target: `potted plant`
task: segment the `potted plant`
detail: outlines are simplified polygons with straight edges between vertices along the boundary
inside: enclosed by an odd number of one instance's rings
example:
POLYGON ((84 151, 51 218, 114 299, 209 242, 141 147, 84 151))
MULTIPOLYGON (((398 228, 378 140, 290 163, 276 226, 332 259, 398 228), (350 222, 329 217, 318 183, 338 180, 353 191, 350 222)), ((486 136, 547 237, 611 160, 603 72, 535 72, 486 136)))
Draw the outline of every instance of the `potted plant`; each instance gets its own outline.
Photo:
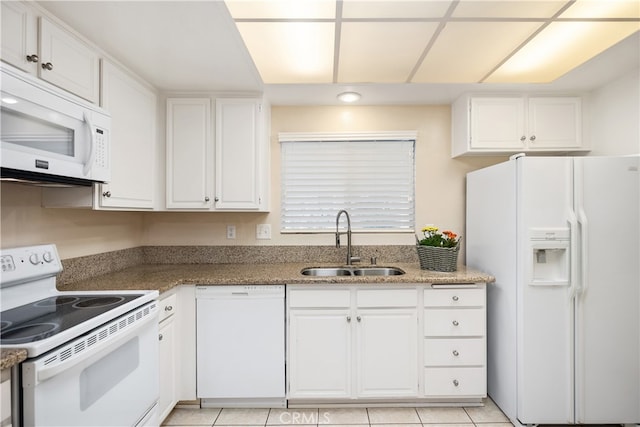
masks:
POLYGON ((417 243, 417 250, 420 262, 421 269, 450 272, 457 270, 457 259, 459 250, 460 236, 453 232, 448 230, 440 232, 438 227, 431 225, 422 228, 423 238, 416 237, 417 243))

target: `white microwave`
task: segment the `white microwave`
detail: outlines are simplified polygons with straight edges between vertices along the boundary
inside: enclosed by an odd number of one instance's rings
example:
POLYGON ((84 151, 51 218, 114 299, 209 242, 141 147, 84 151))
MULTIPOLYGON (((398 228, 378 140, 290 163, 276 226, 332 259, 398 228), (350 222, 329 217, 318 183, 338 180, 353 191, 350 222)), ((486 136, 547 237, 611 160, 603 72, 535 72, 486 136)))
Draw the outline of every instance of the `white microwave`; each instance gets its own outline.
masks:
POLYGON ((63 185, 91 185, 96 182, 104 183, 110 181, 110 115, 104 110, 92 104, 12 67, 1 64, 0 133, 1 154, 0 159, 2 180, 12 180, 63 185))

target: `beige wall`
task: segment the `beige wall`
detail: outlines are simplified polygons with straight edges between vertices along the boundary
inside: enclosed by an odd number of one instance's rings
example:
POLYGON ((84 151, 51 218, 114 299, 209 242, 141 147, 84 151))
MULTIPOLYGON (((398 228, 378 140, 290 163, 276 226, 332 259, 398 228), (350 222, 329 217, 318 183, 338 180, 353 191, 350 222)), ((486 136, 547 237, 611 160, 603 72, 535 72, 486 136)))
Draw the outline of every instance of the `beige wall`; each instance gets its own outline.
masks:
MULTIPOLYGON (((4 183, 1 188, 1 246, 6 247, 53 242, 57 243, 62 259, 145 245, 334 245, 334 238, 331 234, 315 235, 283 235, 279 234, 280 194, 280 149, 277 134, 281 132, 414 131, 418 132, 416 151, 416 211, 417 227, 430 223, 464 234, 464 178, 468 171, 503 160, 505 157, 450 159, 450 106, 349 107, 273 107, 271 131, 271 168, 272 176, 271 213, 172 213, 100 212, 87 210, 40 208, 40 188, 4 183), (261 223, 271 223, 273 239, 269 240, 255 240, 255 227, 261 223), (226 225, 236 225, 237 239, 226 240, 226 225)), ((359 234, 354 237, 354 245, 414 244, 413 234, 359 234)))
MULTIPOLYGON (((506 157, 450 159, 450 106, 359 106, 337 107, 273 107, 271 125, 271 210, 269 214, 239 213, 158 213, 146 214, 144 224, 145 245, 180 245, 184 244, 221 245, 334 245, 334 235, 279 234, 280 196, 280 149, 278 138, 279 132, 338 132, 361 131, 418 131, 418 140, 416 146, 416 213, 417 227, 430 223, 464 234, 464 178, 468 171, 504 160, 506 157), (255 225, 268 222, 272 228, 272 240, 255 240, 255 225), (236 225, 237 239, 226 240, 226 225, 236 225)), ((413 234, 359 234, 354 237, 353 245, 414 244, 413 234)))

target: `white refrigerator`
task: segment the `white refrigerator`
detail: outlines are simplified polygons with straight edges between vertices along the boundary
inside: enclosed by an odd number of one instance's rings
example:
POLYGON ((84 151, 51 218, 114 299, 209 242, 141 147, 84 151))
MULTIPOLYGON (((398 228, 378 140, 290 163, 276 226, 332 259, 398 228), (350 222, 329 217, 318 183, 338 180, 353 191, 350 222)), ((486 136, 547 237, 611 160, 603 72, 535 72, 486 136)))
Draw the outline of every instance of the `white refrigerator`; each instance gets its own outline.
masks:
POLYGON ((492 274, 497 281, 487 287, 487 311, 488 394, 514 424, 640 424, 640 274, 639 155, 620 157, 514 157, 506 162, 467 174, 466 265, 492 274))

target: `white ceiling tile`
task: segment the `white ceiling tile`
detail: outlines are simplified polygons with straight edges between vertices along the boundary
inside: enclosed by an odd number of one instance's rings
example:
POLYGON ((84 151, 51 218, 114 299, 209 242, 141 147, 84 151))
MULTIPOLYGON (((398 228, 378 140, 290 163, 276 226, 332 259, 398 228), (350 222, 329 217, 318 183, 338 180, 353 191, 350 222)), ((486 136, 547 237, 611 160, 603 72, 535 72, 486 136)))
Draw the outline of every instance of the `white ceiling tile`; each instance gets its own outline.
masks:
POLYGON ((343 23, 341 33, 340 54, 338 76, 338 82, 354 83, 362 82, 401 83, 406 81, 420 56, 437 28, 438 23, 343 23))
POLYGON ((497 23, 449 23, 442 31, 414 77, 412 82, 419 83, 473 83, 478 82, 504 58, 539 28, 540 23, 530 22, 505 22, 497 23))
POLYGON ((226 0, 225 2, 232 16, 236 19, 334 19, 336 15, 336 0, 236 0, 226 0))
POLYGON ((265 83, 327 83, 332 81, 333 77, 334 23, 300 23, 296 22, 276 23, 245 23, 239 22, 237 26, 248 49, 265 83))
POLYGON ((371 19, 390 18, 439 18, 444 16, 448 9, 452 1, 448 0, 430 1, 419 1, 413 0, 405 1, 395 0, 391 1, 387 0, 377 1, 349 0, 344 0, 342 14, 343 18, 367 18, 371 19))
POLYGON ((569 2, 568 0, 524 0, 512 1, 498 0, 490 1, 468 0, 461 0, 454 11, 451 17, 462 18, 550 18, 569 2))
POLYGON ((564 22, 551 24, 522 49, 491 75, 485 82, 518 83, 522 82, 535 83, 551 82, 630 35, 640 30, 640 24, 636 22, 564 22))
POLYGON ((570 8, 559 17, 561 18, 640 18, 640 1, 636 0, 577 0, 570 8))

